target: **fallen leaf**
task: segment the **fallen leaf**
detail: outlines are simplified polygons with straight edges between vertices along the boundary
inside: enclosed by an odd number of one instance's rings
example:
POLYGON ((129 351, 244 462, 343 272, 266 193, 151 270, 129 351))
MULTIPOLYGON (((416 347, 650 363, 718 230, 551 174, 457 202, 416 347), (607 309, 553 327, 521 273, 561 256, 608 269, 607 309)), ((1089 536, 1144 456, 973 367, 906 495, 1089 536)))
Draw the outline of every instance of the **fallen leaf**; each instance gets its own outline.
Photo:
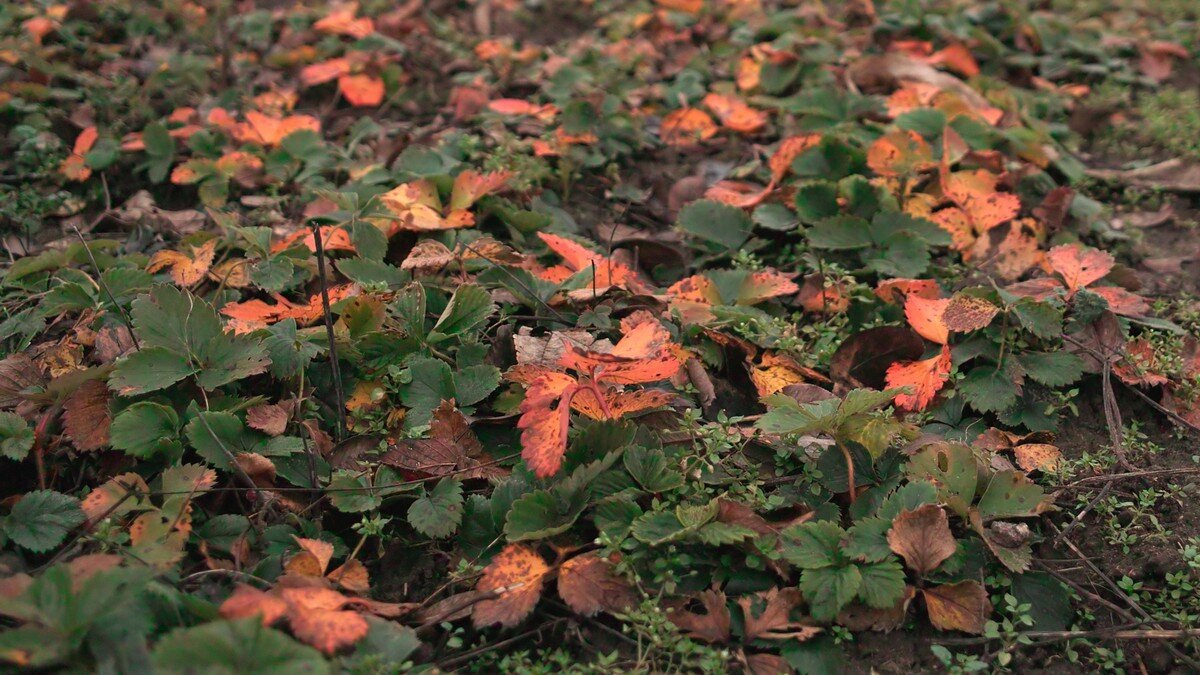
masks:
POLYGON ((496 597, 482 600, 474 605, 472 612, 472 620, 477 629, 499 623, 504 627, 512 627, 522 622, 533 610, 541 595, 544 579, 549 570, 543 559, 530 547, 518 544, 509 544, 498 554, 484 570, 482 577, 476 586, 476 590, 497 593, 496 597))
POLYGON ((944 345, 939 354, 931 358, 918 361, 906 362, 897 361, 887 369, 886 388, 909 387, 913 393, 902 393, 896 396, 895 403, 900 409, 912 411, 924 410, 932 401, 948 380, 951 370, 951 356, 949 347, 944 345))
POLYGON ((924 589, 923 593, 931 623, 940 630, 957 630, 973 634, 982 634, 987 618, 992 610, 987 592, 978 581, 969 580, 951 584, 945 584, 924 589))
POLYGON ((108 388, 102 380, 88 380, 81 385, 65 400, 63 417, 65 434, 70 438, 78 450, 87 451, 99 450, 109 444, 109 433, 112 417, 108 407, 111 396, 108 388))
POLYGON ((730 638, 731 617, 726 602, 726 595, 720 590, 713 589, 700 592, 696 597, 704 606, 706 613, 702 614, 686 610, 682 603, 668 609, 668 619, 683 631, 690 637, 711 643, 726 643, 730 638))
POLYGON ((622 612, 637 604, 637 595, 627 582, 615 572, 612 563, 594 551, 571 558, 560 566, 557 582, 558 592, 563 601, 576 612, 585 616, 591 616, 601 611, 612 613, 622 612))
POLYGON ((893 521, 892 528, 887 532, 888 547, 904 559, 908 567, 919 575, 924 576, 935 570, 957 550, 957 543, 950 530, 947 515, 943 508, 935 504, 925 504, 913 510, 902 511, 893 521))

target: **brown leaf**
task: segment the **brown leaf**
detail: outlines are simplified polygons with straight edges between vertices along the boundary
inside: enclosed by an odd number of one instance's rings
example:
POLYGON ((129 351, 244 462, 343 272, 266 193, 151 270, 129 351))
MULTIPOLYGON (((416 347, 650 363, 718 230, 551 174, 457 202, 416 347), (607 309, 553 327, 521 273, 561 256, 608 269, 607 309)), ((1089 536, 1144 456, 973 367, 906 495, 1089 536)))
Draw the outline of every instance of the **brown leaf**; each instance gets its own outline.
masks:
POLYGON ((991 610, 991 606, 987 592, 979 582, 972 580, 951 584, 946 584, 924 589, 924 595, 929 616, 934 626, 940 630, 957 630, 974 634, 981 634, 991 610))
POLYGON ((236 455, 235 462, 251 479, 257 486, 266 488, 273 487, 276 475, 276 468, 272 460, 258 453, 242 452, 236 455))
POLYGON ((691 637, 710 643, 723 643, 729 641, 731 618, 726 602, 726 596, 722 591, 714 589, 700 592, 697 597, 706 609, 705 615, 688 611, 681 605, 669 610, 668 619, 691 637))
POLYGON ((64 428, 67 436, 71 439, 78 450, 87 451, 98 450, 108 445, 111 416, 108 406, 110 394, 106 385, 101 380, 90 380, 85 382, 68 397, 64 404, 64 428))
POLYGON ((612 343, 606 339, 598 340, 585 330, 575 329, 560 331, 553 331, 543 337, 532 336, 530 327, 522 327, 513 337, 515 351, 518 364, 531 364, 555 368, 569 345, 593 351, 608 352, 612 350, 612 343))
POLYGON ((977 297, 965 295, 954 295, 946 306, 942 316, 942 320, 950 331, 959 332, 967 332, 977 330, 987 326, 999 311, 998 307, 987 301, 977 297))
POLYGON ((456 473, 464 478, 483 478, 496 474, 496 468, 479 466, 490 460, 483 451, 483 446, 470 428, 468 420, 456 407, 453 400, 444 400, 434 411, 428 438, 402 441, 391 447, 380 459, 381 463, 405 470, 435 476, 441 476, 456 473))
POLYGON ((628 583, 616 573, 611 562, 594 551, 570 559, 561 565, 557 581, 558 593, 570 608, 585 616, 591 616, 601 611, 612 613, 624 611, 636 604, 637 596, 628 583))
POLYGON ((905 510, 894 519, 892 527, 886 535, 891 550, 903 557, 910 569, 923 576, 934 570, 957 550, 957 544, 949 528, 947 515, 941 507, 935 504, 925 504, 914 510, 905 510))
POLYGON ((0 409, 9 410, 24 402, 27 398, 21 393, 31 386, 44 384, 45 380, 41 370, 27 354, 17 353, 0 361, 0 409))
POLYGON ((781 589, 773 588, 756 596, 765 604, 761 612, 756 615, 753 610, 754 598, 749 596, 740 597, 737 601, 742 610, 744 621, 744 635, 746 640, 763 639, 772 639, 776 640, 789 639, 806 640, 821 632, 820 628, 795 622, 790 619, 790 613, 801 601, 800 591, 795 588, 781 589))
POLYGON ((829 374, 838 388, 834 391, 866 387, 884 389, 887 371, 892 364, 901 361, 916 361, 924 354, 925 345, 920 336, 907 327, 890 326, 870 329, 858 333, 843 341, 831 358, 829 374))
POLYGON ((1127 227, 1141 229, 1154 228, 1168 223, 1175 219, 1176 215, 1173 206, 1169 203, 1165 203, 1156 211, 1148 211, 1124 213, 1113 218, 1112 225, 1114 229, 1123 229, 1127 227))
POLYGON ((510 544, 501 551, 484 570, 483 576, 476 586, 476 590, 496 592, 498 597, 483 600, 474 605, 472 612, 473 623, 477 627, 483 627, 498 623, 505 627, 513 627, 525 619, 533 610, 541 595, 544 579, 549 567, 533 548, 518 544, 510 544))
POLYGON ((285 431, 288 420, 288 414, 282 406, 270 404, 253 406, 247 412, 247 424, 252 428, 262 431, 270 436, 278 436, 285 431))

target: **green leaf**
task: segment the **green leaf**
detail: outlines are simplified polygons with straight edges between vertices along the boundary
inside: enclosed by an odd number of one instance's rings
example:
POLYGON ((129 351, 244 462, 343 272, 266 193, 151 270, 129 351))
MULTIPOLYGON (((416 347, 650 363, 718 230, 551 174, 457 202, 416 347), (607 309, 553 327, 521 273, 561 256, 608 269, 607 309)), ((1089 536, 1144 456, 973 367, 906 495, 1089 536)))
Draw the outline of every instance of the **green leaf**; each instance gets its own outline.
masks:
POLYGON ((679 469, 668 461, 662 450, 633 446, 625 451, 623 458, 625 468, 644 490, 652 493, 665 492, 679 487, 684 484, 683 476, 679 469))
POLYGON ((872 240, 870 234, 869 223, 865 220, 856 216, 841 215, 827 218, 809 228, 805 233, 811 246, 822 249, 839 250, 845 250, 863 248, 872 245, 872 240))
POLYGON ((1042 384, 1052 387, 1062 387, 1078 381, 1083 374, 1084 362, 1079 356, 1065 351, 1055 352, 1020 352, 1016 355, 1016 359, 1030 378, 1042 384))
POLYGON ((195 374, 197 370, 186 357, 162 347, 148 347, 132 353, 118 360, 109 382, 123 396, 135 396, 159 390, 170 386, 186 377, 195 374))
POLYGON ((891 527, 891 520, 880 517, 867 517, 856 522, 848 532, 849 538, 842 552, 854 559, 867 562, 876 562, 884 560, 892 556, 892 552, 886 538, 886 533, 891 527))
POLYGON ((1061 337, 1063 325, 1063 310, 1061 304, 1035 300, 1031 298, 1022 298, 1013 305, 1013 310, 1021 325, 1036 336, 1045 339, 1053 339, 1061 337))
POLYGON ((461 406, 470 406, 482 401, 498 387, 502 373, 495 366, 481 364, 462 368, 453 374, 453 383, 456 401, 461 406))
MULTIPOLYGON (((938 498, 952 507, 959 515, 966 516, 965 509, 974 499, 977 487, 978 473, 977 463, 970 447, 959 443, 937 443, 923 449, 910 459, 906 469, 911 479, 917 479, 936 485, 938 498)), ((898 512, 892 515, 890 506, 887 512, 894 517, 898 512)))
POLYGON ((267 372, 271 363, 266 346, 262 341, 247 335, 231 335, 223 333, 196 350, 199 360, 199 372, 196 378, 197 384, 208 391, 250 376, 267 372))
POLYGON ((711 200, 701 199, 690 203, 679 212, 677 223, 682 230, 701 239, 715 243, 728 250, 734 250, 742 246, 751 236, 754 224, 750 217, 741 209, 727 204, 711 200))
POLYGON ((1045 495, 1043 488, 1031 481, 1021 472, 1009 470, 995 473, 977 504, 980 514, 985 521, 1000 518, 1013 518, 1034 516, 1046 510, 1045 495))
POLYGON ((794 565, 806 569, 824 568, 844 564, 847 560, 842 552, 842 542, 848 533, 835 523, 827 521, 805 522, 788 528, 782 532, 782 553, 784 558, 794 565))
POLYGON ((215 310, 206 302, 171 285, 157 285, 147 294, 134 299, 131 311, 134 325, 144 349, 148 347, 159 347, 183 356, 187 355, 223 333, 223 329, 215 310))
POLYGON ((181 449, 177 437, 180 424, 179 417, 173 409, 155 402, 145 401, 128 406, 114 417, 110 430, 110 443, 116 449, 123 450, 126 454, 140 458, 147 458, 159 453, 166 454, 178 453, 181 449))
POLYGON ((382 505, 382 499, 373 486, 368 476, 345 470, 339 470, 333 474, 329 487, 330 502, 338 510, 347 513, 360 513, 375 509, 382 505))
POLYGON ((980 412, 995 412, 1002 411, 1012 406, 1016 401, 1019 393, 1016 385, 1008 374, 993 365, 986 365, 973 368, 958 385, 958 389, 962 394, 967 402, 980 412))
POLYGON ((231 466, 229 455, 234 455, 243 450, 242 438, 244 430, 241 420, 236 416, 227 412, 218 412, 202 411, 185 426, 185 435, 189 443, 210 465, 223 470, 229 470, 231 466))
POLYGON ((809 605, 812 617, 820 621, 832 620, 859 592, 863 579, 857 566, 851 565, 837 567, 808 568, 802 571, 799 588, 809 605))
POLYGON ((775 203, 769 203, 758 206, 754 211, 752 218, 756 226, 768 230, 783 232, 792 232, 796 230, 797 222, 795 214, 783 204, 775 203))
POLYGON ((754 530, 742 525, 716 521, 704 525, 694 532, 694 537, 707 546, 716 546, 736 544, 748 539, 754 538, 757 534, 754 530))
POLYGON ((574 495, 562 495, 556 491, 538 490, 529 493, 514 501, 506 519, 504 530, 507 539, 512 542, 542 539, 567 531, 575 522, 587 504, 586 494, 574 495))
POLYGON ((436 342, 473 331, 487 320, 495 310, 495 306, 488 291, 476 284, 467 284, 457 288, 429 335, 429 341, 436 342))
POLYGON ((654 546, 669 542, 684 536, 688 532, 674 512, 667 511, 645 513, 632 523, 631 533, 634 538, 647 544, 654 546))
POLYGON ((154 665, 160 673, 210 673, 218 675, 243 675, 250 673, 269 675, 288 675, 292 673, 324 674, 330 672, 330 667, 319 651, 300 643, 281 632, 264 626, 259 618, 253 617, 236 621, 216 621, 193 627, 176 629, 161 639, 155 646, 153 653, 154 665))
POLYGON ((438 359, 430 357, 417 357, 409 363, 410 382, 401 386, 399 392, 402 403, 410 409, 405 422, 415 426, 428 423, 435 408, 444 400, 455 398, 455 389, 454 376, 448 364, 438 359))
POLYGON ((34 431, 21 416, 11 412, 0 412, 0 455, 15 461, 20 461, 26 458, 34 443, 34 431))
POLYGON ((337 262, 337 268, 343 275, 360 284, 383 284, 391 288, 400 288, 411 281, 411 274, 407 271, 381 261, 367 258, 349 258, 337 262))
POLYGON ((408 512, 408 522, 419 532, 432 538, 444 538, 450 536, 458 529, 463 517, 463 497, 461 481, 453 477, 445 477, 440 480, 435 487, 414 501, 408 512))
POLYGON ((271 361, 271 373, 280 378, 289 378, 297 376, 311 361, 314 357, 321 353, 321 348, 313 343, 300 337, 295 319, 287 319, 268 327, 263 340, 263 344, 271 361))
POLYGON ((10 514, 4 521, 4 530, 8 537, 20 546, 34 553, 45 552, 59 545, 71 530, 84 522, 86 518, 77 499, 51 490, 38 490, 27 493, 13 506, 10 514))
POLYGON ((858 596, 869 606, 882 609, 892 607, 903 596, 905 587, 905 574, 898 560, 893 556, 883 561, 857 566, 863 581, 858 591, 858 596))
POLYGON ((794 202, 799 220, 807 226, 838 214, 840 208, 837 201, 837 185, 830 182, 821 181, 808 183, 798 186, 794 202))

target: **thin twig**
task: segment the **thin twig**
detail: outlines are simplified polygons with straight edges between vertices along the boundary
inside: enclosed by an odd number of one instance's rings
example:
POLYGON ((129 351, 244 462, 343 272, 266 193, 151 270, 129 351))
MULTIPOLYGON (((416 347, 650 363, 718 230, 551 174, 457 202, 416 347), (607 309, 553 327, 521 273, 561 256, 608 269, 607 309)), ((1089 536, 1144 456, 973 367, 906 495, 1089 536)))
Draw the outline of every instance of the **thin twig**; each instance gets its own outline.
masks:
POLYGON ((133 328, 133 323, 125 308, 116 300, 115 296, 103 278, 102 273, 88 243, 78 228, 72 225, 72 228, 82 244, 96 272, 96 278, 98 283, 107 295, 110 301, 118 311, 130 334, 131 339, 134 345, 135 349, 140 350, 140 344, 133 328))
POLYGON ((328 292, 324 249, 319 224, 313 223, 314 240, 318 265, 318 272, 327 337, 329 344, 329 355, 336 399, 336 409, 338 420, 337 440, 341 442, 346 435, 347 427, 345 412, 345 401, 339 363, 337 354, 334 330, 328 292))

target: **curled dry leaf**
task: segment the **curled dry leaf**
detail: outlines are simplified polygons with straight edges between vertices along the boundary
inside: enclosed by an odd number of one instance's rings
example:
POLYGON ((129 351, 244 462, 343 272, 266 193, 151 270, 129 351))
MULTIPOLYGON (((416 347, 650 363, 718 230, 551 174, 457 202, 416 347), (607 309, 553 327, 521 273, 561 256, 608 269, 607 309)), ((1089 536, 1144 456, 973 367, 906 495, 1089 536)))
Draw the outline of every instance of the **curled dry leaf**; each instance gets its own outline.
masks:
POLYGON ((947 515, 943 508, 935 504, 925 504, 914 510, 903 511, 893 521, 892 527, 887 534, 887 539, 890 549, 904 559, 909 568, 918 574, 924 576, 936 569, 957 550, 957 543, 950 530, 947 515))
POLYGON ((1015 446, 1013 452, 1018 466, 1027 472, 1036 470, 1045 471, 1055 471, 1060 466, 1062 459, 1062 454, 1058 447, 1050 444, 1036 443, 1028 443, 1015 446))
POLYGON ((558 594, 571 609, 585 616, 591 616, 601 611, 616 613, 627 610, 637 602, 637 595, 629 584, 616 573, 612 563, 595 552, 589 552, 567 560, 560 568, 557 581, 558 594))
POLYGON ((169 267, 171 279, 180 286, 188 287, 196 284, 206 278, 213 261, 218 240, 214 238, 198 247, 190 247, 190 254, 169 250, 160 251, 152 257, 146 269, 150 272, 156 272, 169 267))
POLYGON ((529 546, 511 543, 501 551, 484 570, 482 577, 476 586, 476 590, 494 593, 495 597, 479 601, 472 609, 472 619, 475 627, 484 627, 499 623, 504 627, 512 627, 522 622, 533 610, 541 595, 545 576, 550 570, 539 554, 529 546))

